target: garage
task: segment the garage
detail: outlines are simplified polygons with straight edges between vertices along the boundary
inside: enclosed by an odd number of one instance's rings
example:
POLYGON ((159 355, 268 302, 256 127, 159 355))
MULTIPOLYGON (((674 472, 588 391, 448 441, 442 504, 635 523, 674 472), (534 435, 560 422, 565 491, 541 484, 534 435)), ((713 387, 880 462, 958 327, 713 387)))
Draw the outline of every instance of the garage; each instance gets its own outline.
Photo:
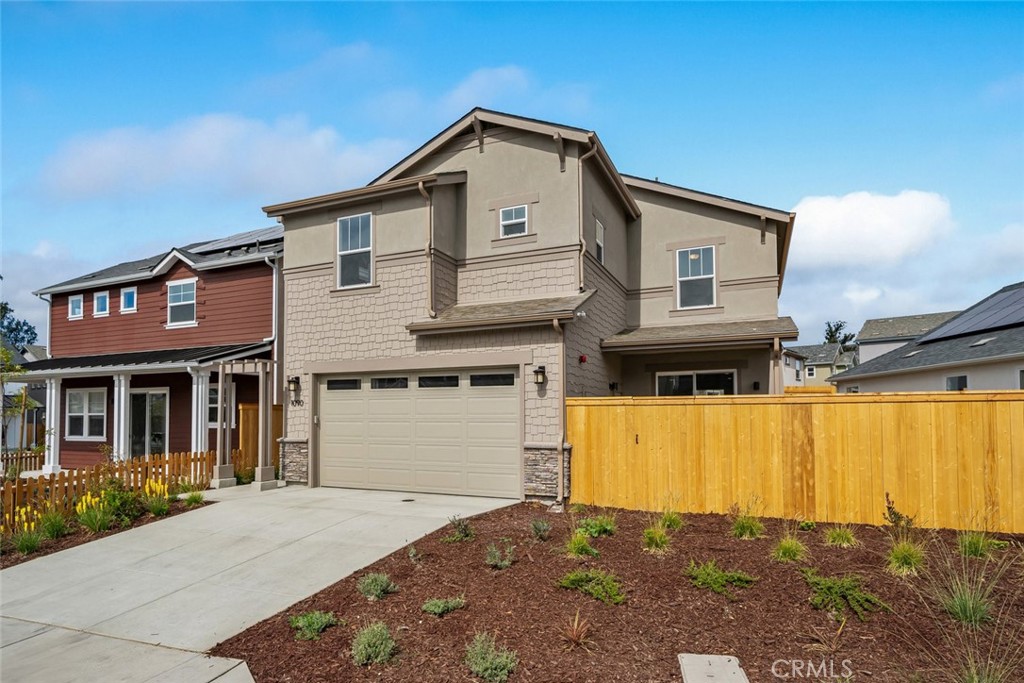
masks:
POLYGON ((520 381, 517 368, 481 369, 410 371, 356 375, 322 376, 319 380, 319 481, 322 486, 344 487, 520 498, 522 435, 520 381))

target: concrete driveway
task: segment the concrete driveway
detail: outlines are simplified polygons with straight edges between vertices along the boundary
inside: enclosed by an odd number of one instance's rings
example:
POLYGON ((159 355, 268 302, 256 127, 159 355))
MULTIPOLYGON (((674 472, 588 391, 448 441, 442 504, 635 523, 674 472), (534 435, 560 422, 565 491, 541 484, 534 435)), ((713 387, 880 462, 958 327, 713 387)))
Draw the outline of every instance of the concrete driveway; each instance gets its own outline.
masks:
POLYGON ((212 646, 446 524, 451 515, 469 516, 515 503, 511 500, 357 490, 290 487, 259 493, 246 487, 207 492, 214 505, 28 562, 0 571, 0 680, 43 683, 92 680, 136 682, 209 681, 232 683, 252 680, 243 662, 202 655, 212 646))

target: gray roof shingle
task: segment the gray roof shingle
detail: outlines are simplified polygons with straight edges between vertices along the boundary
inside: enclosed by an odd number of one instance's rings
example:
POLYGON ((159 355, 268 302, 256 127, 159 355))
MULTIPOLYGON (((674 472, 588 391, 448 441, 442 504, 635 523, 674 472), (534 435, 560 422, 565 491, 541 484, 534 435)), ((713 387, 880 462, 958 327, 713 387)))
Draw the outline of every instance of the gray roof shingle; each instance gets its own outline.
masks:
POLYGON ((611 349, 630 346, 651 346, 669 344, 690 344, 718 340, 726 340, 769 339, 773 337, 795 338, 799 332, 791 317, 781 317, 770 319, 750 321, 684 325, 650 326, 624 330, 602 341, 602 347, 611 349))
POLYGON ((459 304, 452 306, 440 313, 433 319, 411 323, 406 328, 413 332, 441 331, 455 328, 520 323, 534 321, 540 319, 572 317, 577 309, 593 294, 592 290, 572 296, 474 304, 459 304))
POLYGON ((812 345, 788 346, 787 348, 804 356, 808 365, 830 365, 836 362, 838 355, 842 352, 841 345, 837 343, 824 343, 820 344, 812 345))
POLYGON ((915 339, 959 314, 960 310, 945 312, 873 319, 866 320, 857 336, 857 340, 861 343, 874 341, 915 339))

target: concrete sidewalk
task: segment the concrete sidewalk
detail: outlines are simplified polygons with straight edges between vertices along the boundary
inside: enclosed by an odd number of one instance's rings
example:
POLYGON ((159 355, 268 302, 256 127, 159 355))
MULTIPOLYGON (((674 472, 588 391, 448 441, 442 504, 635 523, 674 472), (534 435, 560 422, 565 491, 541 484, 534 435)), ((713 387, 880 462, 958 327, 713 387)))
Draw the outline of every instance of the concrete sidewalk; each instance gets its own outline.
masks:
POLYGON ((358 490, 289 487, 261 493, 242 487, 206 492, 217 504, 18 565, 0 572, 0 680, 54 683, 61 681, 214 681, 230 683, 252 680, 243 662, 202 655, 214 645, 446 524, 451 515, 469 516, 514 503, 510 500, 358 490))

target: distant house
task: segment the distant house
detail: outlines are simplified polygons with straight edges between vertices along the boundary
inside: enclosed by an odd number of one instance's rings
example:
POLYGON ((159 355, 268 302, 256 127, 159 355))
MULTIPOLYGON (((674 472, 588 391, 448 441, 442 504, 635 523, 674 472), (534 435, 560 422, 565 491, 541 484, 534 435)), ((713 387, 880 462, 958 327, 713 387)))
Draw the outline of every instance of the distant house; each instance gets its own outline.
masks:
POLYGON ((945 312, 873 319, 866 320, 857 336, 857 359, 859 363, 864 363, 907 344, 957 315, 959 311, 945 312))
POLYGON ((784 348, 782 353, 783 361, 783 383, 784 387, 800 387, 804 386, 804 377, 806 357, 790 348, 784 348))
MULTIPOLYGON (((42 437, 45 414, 45 389, 40 385, 26 382, 24 376, 18 375, 11 378, 5 377, 3 403, 2 434, 0 441, 3 450, 11 451, 34 448, 42 437)), ((10 352, 12 364, 22 366, 35 357, 26 349, 31 348, 45 355, 45 347, 32 346, 20 351, 4 341, 3 345, 10 352)))
POLYGON ((984 390, 1007 390, 1024 389, 1024 281, 1006 287, 944 322, 914 341, 862 363, 856 367, 830 378, 840 392, 931 391, 973 389, 984 390))
POLYGON ((787 347, 787 350, 804 358, 805 373, 803 386, 828 386, 828 379, 834 374, 846 369, 853 364, 852 352, 843 352, 841 344, 836 343, 825 343, 815 345, 793 346, 787 347))

